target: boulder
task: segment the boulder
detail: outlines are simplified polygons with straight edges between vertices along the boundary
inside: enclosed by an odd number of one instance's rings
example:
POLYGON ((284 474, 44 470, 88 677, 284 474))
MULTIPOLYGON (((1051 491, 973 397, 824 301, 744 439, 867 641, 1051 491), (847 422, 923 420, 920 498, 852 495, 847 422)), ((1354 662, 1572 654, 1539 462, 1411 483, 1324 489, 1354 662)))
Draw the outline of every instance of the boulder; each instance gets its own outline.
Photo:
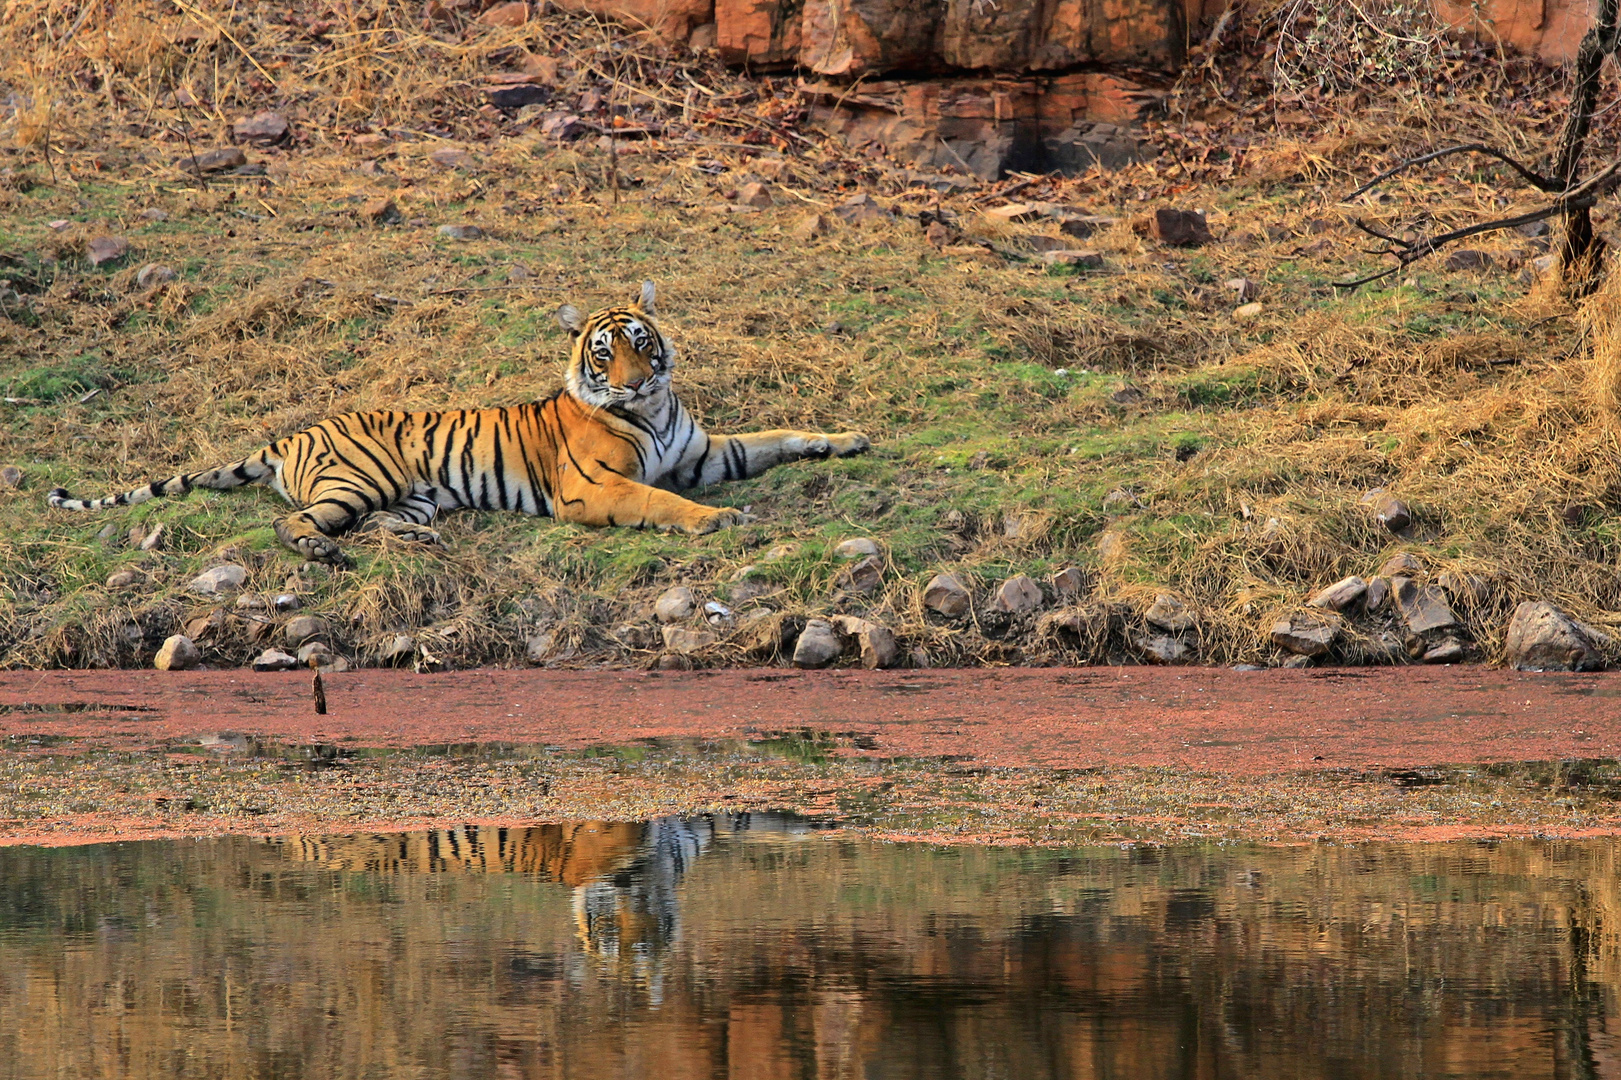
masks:
POLYGON ((1209 231, 1204 214, 1198 211, 1161 207, 1156 210, 1149 222, 1148 229, 1149 235, 1162 243, 1173 246, 1186 247, 1200 246, 1211 242, 1213 238, 1209 231))
POLYGON ((278 113, 269 110, 259 112, 249 118, 236 121, 232 126, 232 134, 235 141, 261 146, 271 146, 286 140, 290 132, 288 121, 278 113))
POLYGON ((1099 232, 1111 228, 1119 223, 1119 219, 1114 217, 1082 214, 1064 216, 1060 222, 1060 231, 1067 237, 1078 239, 1087 239, 1099 232))
POLYGON ((839 559, 857 559, 867 556, 874 556, 880 554, 880 549, 876 542, 869 538, 863 537, 858 537, 844 540, 834 548, 834 555, 839 559))
POLYGON ((1185 663, 1193 657, 1193 651, 1189 645, 1178 638, 1167 634, 1140 635, 1133 639, 1133 644, 1144 659, 1151 663, 1165 665, 1171 665, 1185 663))
POLYGON ((243 166, 247 164, 247 157, 241 149, 233 147, 215 149, 180 159, 175 162, 176 166, 184 171, 197 174, 216 172, 243 166))
POLYGON ((1590 628, 1568 616, 1559 606, 1547 601, 1525 601, 1517 606, 1510 619, 1505 638, 1505 657, 1511 667, 1524 671, 1594 671, 1603 667, 1603 662, 1590 628))
POLYGON ((202 654, 195 644, 184 635, 176 634, 166 639, 154 659, 154 667, 158 670, 190 670, 195 668, 202 662, 202 654))
POLYGON ((1379 570, 1379 577, 1390 578, 1399 576, 1414 577, 1424 573, 1424 566, 1421 560, 1415 555, 1409 552, 1398 552, 1386 560, 1379 570))
POLYGON ((971 594, 955 574, 943 573, 932 578, 925 588, 923 596, 923 606, 947 617, 954 618, 967 613, 971 602, 971 594))
POLYGON ((1079 568, 1071 566, 1064 569, 1053 575, 1052 584, 1054 591, 1061 597, 1068 599, 1077 598, 1088 587, 1085 572, 1079 568))
POLYGON ((654 608, 655 618, 662 624, 678 623, 689 619, 697 610, 698 606, 696 597, 691 589, 685 586, 677 586, 668 590, 657 598, 654 608))
POLYGON ((1308 606, 1342 612, 1352 607, 1368 593, 1368 584, 1363 578, 1353 575, 1321 590, 1308 601, 1308 606))
POLYGON ((136 278, 137 287, 144 290, 154 288, 160 285, 176 280, 178 276, 175 270, 165 265, 156 263, 150 263, 143 266, 138 272, 136 278))
POLYGON ((1398 533, 1406 529, 1412 522, 1412 515, 1407 505, 1382 488, 1375 488, 1366 493, 1359 502, 1374 514, 1376 520, 1393 533, 1398 533))
POLYGON ((866 619, 841 615, 830 620, 840 635, 855 639, 858 644, 863 667, 873 669, 894 667, 900 658, 900 652, 893 633, 890 629, 866 619))
POLYGON ((765 184, 758 182, 751 182, 742 185, 738 190, 736 201, 741 205, 759 208, 766 208, 772 206, 774 201, 768 188, 765 184))
POLYGON ((797 639, 792 660, 795 666, 801 668, 823 668, 836 660, 842 652, 842 645, 832 623, 828 619, 814 618, 809 620, 797 639))
POLYGON ((1370 614, 1377 613, 1384 609, 1390 597, 1390 584, 1388 579, 1383 577, 1376 577, 1368 583, 1363 599, 1364 610, 1370 614))
POLYGON ((463 149, 450 146, 434 149, 428 156, 429 161, 442 167, 460 169, 466 171, 470 171, 476 168, 477 162, 471 153, 463 149))
POLYGON ((999 587, 991 605, 992 610, 1006 614, 1018 615, 1033 611, 1041 606, 1043 599, 1039 586, 1027 575, 1019 574, 1005 580, 999 587))
POLYGON ((312 639, 325 636, 328 631, 327 622, 318 616, 308 615, 300 615, 288 620, 283 629, 283 637, 287 644, 295 647, 300 646, 312 639))
POLYGON ((715 632, 705 629, 694 629, 678 626, 666 626, 661 630, 665 649, 679 655, 691 655, 715 645, 719 639, 715 632))
POLYGON ((274 648, 268 648, 252 661, 252 669, 256 671, 283 671, 295 669, 300 666, 296 657, 282 650, 274 648))
POLYGON ((1442 591, 1435 586, 1421 585, 1408 577, 1396 577, 1391 580, 1392 593, 1398 609, 1409 631, 1413 634, 1422 636, 1448 630, 1457 626, 1457 620, 1442 591))
POLYGON ((1144 614, 1144 619, 1151 625, 1170 633, 1179 633, 1192 629, 1196 624, 1196 618, 1181 599, 1170 594, 1160 593, 1144 614))
POLYGON ((1463 662, 1467 656, 1465 645, 1455 637, 1449 635, 1443 638, 1424 652, 1421 659, 1424 664, 1451 664, 1463 662))
POLYGON ((214 595, 232 592, 240 589, 247 579, 247 570, 239 565, 226 563, 216 566, 197 576, 188 583, 188 587, 191 591, 207 595, 214 595))
POLYGON ((128 253, 130 246, 127 240, 121 237, 99 236, 88 242, 87 257, 92 266, 99 267, 120 260, 128 253))
POLYGON ((398 224, 404 220, 394 200, 385 196, 372 199, 364 204, 361 211, 361 216, 364 221, 376 225, 387 225, 398 224))
POLYGON ((1337 639, 1341 630, 1341 622, 1338 616, 1329 612, 1298 612, 1280 620, 1271 628, 1270 637, 1276 645, 1295 656, 1318 657, 1326 654, 1337 639))
POLYGON ((542 630, 526 638, 525 645, 525 658, 531 664, 542 664, 553 655, 557 635, 551 630, 542 630))
POLYGON ((835 586, 848 592, 863 594, 872 592, 881 587, 883 579, 883 562, 880 556, 869 555, 841 569, 834 579, 835 586))

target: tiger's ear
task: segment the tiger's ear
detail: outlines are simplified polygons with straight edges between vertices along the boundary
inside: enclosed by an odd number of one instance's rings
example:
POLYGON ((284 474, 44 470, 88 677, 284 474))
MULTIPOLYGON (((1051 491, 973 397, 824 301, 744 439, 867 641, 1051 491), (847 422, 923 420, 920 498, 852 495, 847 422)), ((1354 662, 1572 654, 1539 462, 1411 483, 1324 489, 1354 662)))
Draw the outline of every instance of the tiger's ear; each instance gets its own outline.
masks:
POLYGON ((655 284, 649 280, 643 282, 640 290, 639 307, 642 312, 650 316, 656 316, 655 305, 655 284))
POLYGON ((571 334, 577 335, 584 329, 585 321, 579 309, 569 304, 565 304, 556 311, 555 316, 560 326, 571 334))

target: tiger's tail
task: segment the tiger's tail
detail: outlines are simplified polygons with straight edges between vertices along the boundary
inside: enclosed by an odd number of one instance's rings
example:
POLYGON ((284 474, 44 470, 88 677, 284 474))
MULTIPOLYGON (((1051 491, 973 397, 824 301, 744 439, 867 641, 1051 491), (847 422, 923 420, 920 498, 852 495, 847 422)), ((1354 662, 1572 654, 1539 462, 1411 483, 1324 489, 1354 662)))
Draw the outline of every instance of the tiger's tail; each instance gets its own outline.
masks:
POLYGON ((64 488, 54 488, 48 494, 48 505, 53 508, 72 510, 101 510, 113 507, 137 505, 153 498, 183 495, 195 488, 225 490, 262 482, 275 474, 275 464, 269 447, 239 461, 201 472, 175 475, 129 491, 91 500, 78 499, 64 488))

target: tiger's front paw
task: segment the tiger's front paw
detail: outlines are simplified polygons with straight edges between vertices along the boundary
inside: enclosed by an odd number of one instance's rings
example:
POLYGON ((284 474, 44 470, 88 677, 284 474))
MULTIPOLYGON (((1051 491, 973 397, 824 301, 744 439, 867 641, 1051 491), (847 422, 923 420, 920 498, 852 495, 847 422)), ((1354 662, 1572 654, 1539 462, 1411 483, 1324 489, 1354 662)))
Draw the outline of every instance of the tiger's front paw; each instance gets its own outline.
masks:
POLYGON ((858 432, 848 432, 826 436, 833 456, 840 457, 854 456, 866 452, 871 446, 871 440, 865 435, 858 432))
POLYGON ((705 508, 705 512, 695 516, 693 521, 684 530, 693 535, 702 535, 718 531, 725 528, 745 524, 752 520, 752 516, 733 508, 705 508))

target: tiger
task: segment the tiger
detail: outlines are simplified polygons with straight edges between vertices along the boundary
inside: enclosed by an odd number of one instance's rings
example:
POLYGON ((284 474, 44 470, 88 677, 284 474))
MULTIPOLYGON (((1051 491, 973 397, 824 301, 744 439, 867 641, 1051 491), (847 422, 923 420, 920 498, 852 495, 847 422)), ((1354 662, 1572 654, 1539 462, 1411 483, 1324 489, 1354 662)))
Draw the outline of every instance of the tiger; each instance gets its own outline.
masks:
POLYGON ((739 509, 703 505, 675 493, 724 481, 755 477, 786 461, 860 455, 872 446, 866 434, 776 430, 730 435, 707 435, 671 388, 678 353, 656 323, 656 286, 648 280, 632 302, 586 314, 566 302, 554 315, 572 341, 562 387, 542 400, 509 407, 412 412, 380 410, 337 415, 275 442, 240 460, 200 472, 183 473, 100 499, 80 500, 61 487, 48 492, 49 507, 70 510, 100 510, 203 489, 222 490, 267 483, 295 509, 273 522, 279 542, 309 561, 347 566, 348 558, 335 538, 363 524, 406 540, 435 546, 443 542, 431 524, 440 512, 466 508, 511 510, 583 525, 644 527, 700 535, 744 523, 749 518, 739 509))

